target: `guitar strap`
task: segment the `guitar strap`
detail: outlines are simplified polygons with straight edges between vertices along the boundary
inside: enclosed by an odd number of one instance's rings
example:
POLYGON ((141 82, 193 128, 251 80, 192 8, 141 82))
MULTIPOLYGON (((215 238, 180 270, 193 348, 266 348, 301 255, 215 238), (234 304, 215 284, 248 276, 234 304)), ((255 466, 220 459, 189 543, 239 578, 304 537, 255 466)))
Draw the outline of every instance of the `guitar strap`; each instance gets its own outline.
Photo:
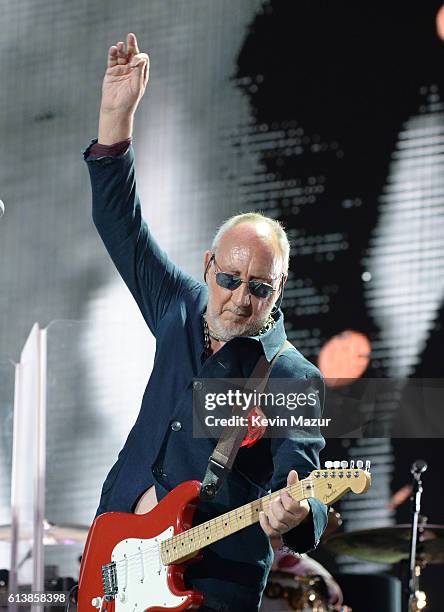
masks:
MULTIPOLYGON (((204 500, 210 500, 214 498, 231 469, 239 449, 248 429, 248 424, 235 426, 226 426, 223 430, 218 442, 210 457, 200 492, 200 498, 204 500)), ((251 374, 244 387, 246 391, 261 393, 265 388, 275 362, 281 353, 293 346, 289 341, 285 340, 279 350, 269 363, 263 354, 257 362, 251 374)), ((231 416, 243 416, 246 422, 255 406, 251 407, 247 414, 241 405, 235 405, 231 416)))

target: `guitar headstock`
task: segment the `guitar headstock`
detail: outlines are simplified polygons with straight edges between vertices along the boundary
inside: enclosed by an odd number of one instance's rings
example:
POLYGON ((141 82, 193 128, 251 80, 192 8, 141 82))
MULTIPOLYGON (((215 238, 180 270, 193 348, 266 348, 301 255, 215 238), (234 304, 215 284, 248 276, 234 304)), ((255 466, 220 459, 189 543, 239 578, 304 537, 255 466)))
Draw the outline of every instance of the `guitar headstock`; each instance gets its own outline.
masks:
POLYGON ((312 489, 312 495, 317 498, 325 504, 330 505, 350 490, 357 494, 365 493, 369 488, 371 484, 370 465, 370 461, 366 461, 365 466, 363 461, 356 461, 358 462, 351 461, 349 466, 348 461, 325 461, 325 469, 316 470, 312 471, 308 479, 312 489))

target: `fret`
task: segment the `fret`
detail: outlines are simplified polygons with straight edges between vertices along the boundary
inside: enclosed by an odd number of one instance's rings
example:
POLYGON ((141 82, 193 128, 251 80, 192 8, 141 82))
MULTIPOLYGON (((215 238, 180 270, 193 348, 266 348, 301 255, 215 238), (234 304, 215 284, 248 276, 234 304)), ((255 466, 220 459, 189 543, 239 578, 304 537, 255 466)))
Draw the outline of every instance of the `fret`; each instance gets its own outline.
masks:
POLYGON ((287 490, 294 499, 300 500, 304 498, 303 480, 292 485, 242 506, 176 535, 162 542, 161 551, 162 563, 167 564, 173 563, 225 537, 259 521, 260 510, 267 509, 269 504, 279 497, 283 490, 287 490))

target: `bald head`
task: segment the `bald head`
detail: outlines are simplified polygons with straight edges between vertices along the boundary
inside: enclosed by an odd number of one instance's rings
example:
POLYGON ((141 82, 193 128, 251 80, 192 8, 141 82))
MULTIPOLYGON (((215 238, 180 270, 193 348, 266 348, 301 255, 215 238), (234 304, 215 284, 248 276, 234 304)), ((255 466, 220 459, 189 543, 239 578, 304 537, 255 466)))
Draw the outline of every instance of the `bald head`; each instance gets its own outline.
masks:
POLYGON ((270 218, 260 213, 243 213, 234 216, 226 220, 219 228, 213 240, 211 249, 214 253, 218 248, 222 239, 227 233, 238 228, 242 228, 242 232, 236 233, 236 237, 245 241, 262 239, 264 245, 267 243, 272 244, 278 253, 282 263, 281 272, 288 273, 290 247, 287 236, 283 227, 280 222, 270 218))
POLYGON ((268 223, 245 221, 227 229, 221 236, 215 250, 217 260, 229 267, 235 272, 248 271, 252 277, 269 282, 279 278, 283 271, 283 262, 281 249, 276 235, 268 223))

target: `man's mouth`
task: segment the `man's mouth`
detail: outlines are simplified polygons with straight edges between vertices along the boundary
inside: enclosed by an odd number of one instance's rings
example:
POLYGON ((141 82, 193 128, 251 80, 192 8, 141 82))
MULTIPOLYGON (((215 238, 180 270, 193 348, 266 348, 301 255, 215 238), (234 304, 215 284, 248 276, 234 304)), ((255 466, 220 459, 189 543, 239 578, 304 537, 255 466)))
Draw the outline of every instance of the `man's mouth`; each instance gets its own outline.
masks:
POLYGON ((249 313, 247 313, 240 311, 236 311, 229 309, 224 309, 224 313, 226 311, 238 316, 245 318, 246 318, 250 316, 249 313))

